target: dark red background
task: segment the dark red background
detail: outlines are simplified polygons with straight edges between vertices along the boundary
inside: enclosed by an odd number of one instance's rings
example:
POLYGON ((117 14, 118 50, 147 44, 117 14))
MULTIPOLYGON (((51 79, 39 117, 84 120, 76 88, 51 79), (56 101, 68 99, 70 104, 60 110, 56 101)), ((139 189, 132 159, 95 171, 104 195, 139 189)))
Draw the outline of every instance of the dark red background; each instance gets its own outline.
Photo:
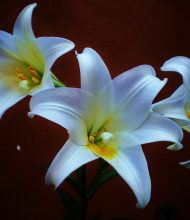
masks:
MULTIPOLYGON (((81 53, 84 47, 91 47, 98 51, 106 63, 113 77, 128 69, 141 64, 150 64, 154 66, 160 78, 169 77, 169 82, 159 96, 158 99, 166 97, 181 83, 181 79, 177 74, 160 72, 160 67, 165 60, 177 55, 182 55, 190 57, 190 2, 186 0, 145 0, 135 0, 131 1, 125 0, 101 0, 46 0, 37 1, 38 5, 33 15, 33 28, 36 36, 58 36, 67 38, 75 42, 77 51, 81 53)), ((44 119, 37 117, 31 120, 27 117, 29 98, 22 101, 6 112, 0 123, 0 166, 1 170, 0 193, 0 219, 15 219, 26 220, 34 219, 61 220, 63 212, 63 206, 56 193, 44 183, 45 172, 44 167, 50 163, 67 138, 67 134, 64 129, 44 119), (18 143, 21 147, 21 153, 16 148, 18 143)), ((144 149, 149 165, 152 182, 152 195, 150 203, 144 210, 140 210, 135 207, 135 197, 125 182, 119 177, 108 183, 101 189, 89 203, 89 219, 98 212, 102 212, 102 219, 125 219, 129 218, 133 220, 152 219, 168 219, 163 217, 156 217, 155 210, 163 210, 165 206, 170 214, 176 216, 170 219, 190 220, 190 206, 189 202, 190 194, 190 171, 178 165, 179 161, 190 159, 189 133, 185 133, 183 142, 185 147, 181 152, 170 152, 166 150, 167 143, 163 142, 146 145, 144 149)), ((67 86, 80 86, 78 65, 73 51, 56 61, 53 70, 67 86)), ((16 0, 6 1, 2 0, 0 8, 0 29, 11 32, 17 16, 22 9, 32 1, 16 0)), ((95 168, 93 164, 88 167, 89 173, 95 168)))

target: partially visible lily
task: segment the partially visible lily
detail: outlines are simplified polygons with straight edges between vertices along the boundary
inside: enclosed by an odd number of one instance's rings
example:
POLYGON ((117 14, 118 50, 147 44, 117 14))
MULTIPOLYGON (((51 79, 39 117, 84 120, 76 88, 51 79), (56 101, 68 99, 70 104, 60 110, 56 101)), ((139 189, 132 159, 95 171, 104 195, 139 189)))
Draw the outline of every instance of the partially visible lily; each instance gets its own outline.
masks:
POLYGON ((161 114, 172 119, 176 122, 184 129, 190 132, 190 59, 186 57, 178 56, 173 58, 172 58, 164 63, 164 64, 161 68, 161 70, 166 71, 172 71, 180 73, 183 79, 183 84, 169 97, 154 104, 153 103, 152 109, 153 111, 161 114))
MULTIPOLYGON (((190 59, 186 57, 181 56, 177 56, 172 58, 165 62, 163 66, 162 65, 161 70, 166 71, 171 71, 179 73, 182 77, 183 79, 183 83, 170 97, 163 100, 154 104, 152 107, 153 111, 161 114, 172 119, 176 122, 185 130, 189 132, 190 132, 190 59)), ((181 162, 180 164, 189 168, 190 168, 190 161, 185 161, 187 162, 181 162)))
POLYGON ((32 28, 31 23, 31 19, 33 10, 36 6, 36 4, 32 4, 25 7, 18 17, 14 26, 13 35, 3 31, 0 31, 0 107, 0 116, 10 107, 26 96, 31 95, 41 90, 54 87, 57 83, 59 83, 55 76, 51 77, 51 73, 50 69, 57 58, 62 55, 71 50, 75 46, 72 42, 68 40, 63 38, 53 37, 43 37, 35 38, 32 28))
POLYGON ((112 80, 107 68, 99 55, 93 49, 87 48, 82 53, 77 55, 80 67, 81 75, 81 89, 75 88, 59 88, 51 89, 33 96, 30 103, 31 111, 29 115, 38 115, 48 119, 62 126, 68 130, 70 137, 64 146, 59 152, 52 163, 46 175, 46 184, 53 184, 57 187, 75 170, 81 166, 100 157, 107 161, 130 186, 137 198, 139 207, 145 207, 150 200, 151 184, 147 163, 140 144, 158 141, 167 141, 174 142, 179 150, 182 146, 179 142, 182 138, 182 131, 180 127, 171 120, 156 113, 150 113, 151 104, 157 94, 165 84, 166 80, 161 81, 155 75, 154 69, 150 66, 146 65, 139 66, 121 74, 112 80))

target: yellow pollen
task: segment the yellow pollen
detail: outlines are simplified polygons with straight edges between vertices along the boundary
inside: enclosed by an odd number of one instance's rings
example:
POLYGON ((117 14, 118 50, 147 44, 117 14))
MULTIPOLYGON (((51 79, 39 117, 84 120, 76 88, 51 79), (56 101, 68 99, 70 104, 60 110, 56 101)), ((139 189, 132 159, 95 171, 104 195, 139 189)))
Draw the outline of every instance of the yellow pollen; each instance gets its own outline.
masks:
POLYGON ((98 132, 96 131, 95 132, 94 130, 93 135, 95 138, 98 134, 98 132))
POLYGON ((94 142, 94 137, 93 136, 89 136, 89 142, 92 143, 94 142))
POLYGON ((32 77, 32 81, 36 84, 38 84, 40 81, 34 77, 32 77))
POLYGON ((31 73, 32 77, 36 78, 40 77, 39 76, 36 70, 34 70, 31 66, 30 68, 29 66, 28 71, 31 73))
POLYGON ((190 120, 190 111, 188 111, 188 107, 186 103, 184 107, 185 113, 188 119, 189 118, 190 120))
POLYGON ((112 146, 104 146, 104 147, 96 145, 97 144, 89 143, 87 147, 93 152, 99 156, 103 158, 109 159, 113 159, 115 157, 117 153, 116 149, 112 146))
POLYGON ((17 67, 16 69, 16 73, 19 78, 19 79, 23 80, 27 80, 27 78, 25 74, 17 67))
POLYGON ((36 84, 40 83, 40 79, 39 75, 36 70, 31 67, 29 67, 28 70, 31 74, 32 76, 32 81, 36 84))

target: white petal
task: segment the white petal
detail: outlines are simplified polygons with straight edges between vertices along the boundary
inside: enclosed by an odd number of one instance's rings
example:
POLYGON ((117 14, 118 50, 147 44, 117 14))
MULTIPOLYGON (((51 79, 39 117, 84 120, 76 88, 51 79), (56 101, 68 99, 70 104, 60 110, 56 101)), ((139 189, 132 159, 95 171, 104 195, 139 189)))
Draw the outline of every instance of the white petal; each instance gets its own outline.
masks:
POLYGON ((98 53, 96 53, 93 49, 89 48, 85 48, 82 54, 77 54, 77 58, 79 62, 81 77, 81 88, 88 91, 89 92, 95 96, 97 96, 99 93, 111 79, 109 72, 105 64, 101 58, 98 53))
POLYGON ((22 99, 28 94, 22 94, 17 91, 13 88, 6 88, 4 85, 0 84, 0 107, 1 105, 0 114, 0 119, 6 110, 7 110, 22 99))
POLYGON ((74 44, 72 41, 62 38, 56 37, 40 37, 38 38, 37 39, 37 44, 45 58, 46 62, 46 69, 51 69, 52 66, 56 59, 73 49, 75 45, 74 44))
POLYGON ((17 54, 24 63, 31 66, 36 70, 42 74, 43 74, 44 70, 44 66, 45 60, 42 53, 38 47, 32 28, 31 21, 32 17, 32 13, 37 4, 35 3, 31 4, 24 8, 18 17, 15 24, 13 31, 14 42, 16 47, 17 54))
POLYGON ((173 150, 178 150, 182 148, 182 144, 179 142, 183 139, 183 134, 182 130, 176 123, 169 119, 163 116, 161 116, 155 113, 150 113, 150 115, 149 116, 139 128, 135 130, 130 133, 137 141, 137 143, 142 144, 160 141, 167 141, 175 143, 175 145, 171 145, 174 147, 169 146, 168 149, 173 150))
POLYGON ((126 181, 133 191, 137 199, 138 203, 138 207, 143 208, 147 205, 150 199, 151 191, 151 184, 147 163, 144 154, 142 150, 141 146, 136 146, 132 147, 119 150, 117 155, 114 159, 106 161, 111 164, 122 178, 126 181))
POLYGON ((142 65, 132 69, 120 75, 114 79, 100 95, 99 100, 100 104, 98 105, 102 106, 103 118, 107 117, 107 126, 112 130, 121 130, 123 129, 132 130, 139 126, 145 119, 149 115, 151 105, 153 100, 157 94, 165 84, 166 80, 161 81, 153 75, 155 74, 154 69, 150 66, 146 65, 142 65))
POLYGON ((36 70, 40 73, 43 74, 45 70, 45 58, 42 53, 38 47, 37 43, 35 38, 34 40, 29 42, 23 41, 22 41, 19 39, 15 39, 15 43, 17 52, 17 54, 22 62, 29 66, 30 66, 36 70))
POLYGON ((52 184, 57 188, 70 174, 81 166, 85 164, 98 158, 95 154, 90 151, 87 147, 74 144, 74 143, 69 140, 68 140, 61 150, 60 150, 51 164, 48 170, 45 179, 47 185, 52 184))
POLYGON ((12 35, 6 32, 2 31, 0 31, 0 59, 9 57, 10 58, 14 58, 19 59, 16 54, 17 53, 16 50, 13 37, 12 35))
POLYGON ((189 169, 190 169, 190 160, 184 162, 180 162, 180 166, 181 165, 189 169))
POLYGON ((181 98, 183 95, 184 97, 184 95, 186 92, 184 86, 185 85, 182 85, 178 87, 174 92, 168 99, 168 100, 172 101, 176 99, 181 98))
POLYGON ((33 95, 31 96, 35 95, 40 92, 45 90, 55 88, 55 87, 52 80, 51 75, 52 74, 51 71, 45 71, 43 75, 43 77, 41 83, 38 85, 37 85, 30 90, 30 95, 33 95))
POLYGON ((93 98, 90 94, 85 91, 78 89, 73 88, 69 88, 63 87, 65 88, 59 88, 51 89, 38 93, 32 97, 30 104, 31 111, 30 115, 38 115, 56 123, 64 127, 68 130, 71 135, 71 139, 76 143, 82 145, 87 145, 87 128, 90 124, 91 116, 93 116, 93 105, 90 103, 93 103, 93 98))
POLYGON ((22 10, 18 17, 14 26, 13 33, 13 34, 15 37, 20 39, 24 41, 27 41, 35 38, 33 33, 32 26, 31 22, 32 16, 33 11, 37 4, 35 3, 27 6, 22 10))
POLYGON ((186 57, 181 56, 178 56, 174 57, 165 62, 163 66, 162 65, 161 70, 166 71, 174 71, 180 73, 182 75, 185 87, 188 89, 190 84, 190 59, 186 57))
POLYGON ((152 105, 152 111, 156 112, 157 113, 161 114, 167 117, 174 119, 178 119, 182 120, 189 121, 189 120, 186 115, 184 108, 184 104, 185 104, 186 97, 184 95, 180 97, 175 99, 171 97, 172 98, 168 98, 152 105))
POLYGON ((183 125, 182 127, 185 131, 190 132, 190 123, 187 124, 189 125, 183 125))

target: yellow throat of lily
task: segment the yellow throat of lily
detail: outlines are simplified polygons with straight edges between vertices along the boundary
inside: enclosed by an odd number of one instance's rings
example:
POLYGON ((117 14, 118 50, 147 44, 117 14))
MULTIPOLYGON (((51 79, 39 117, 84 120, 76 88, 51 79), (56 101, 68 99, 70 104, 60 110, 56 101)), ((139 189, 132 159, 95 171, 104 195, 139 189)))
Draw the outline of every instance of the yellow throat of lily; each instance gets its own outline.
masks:
POLYGON ((108 132, 107 128, 104 127, 103 129, 99 131, 95 131, 90 134, 88 138, 88 143, 87 147, 96 154, 106 159, 113 159, 116 155, 117 154, 116 143, 114 136, 112 133, 108 132))
POLYGON ((31 89, 35 86, 39 84, 40 84, 41 80, 41 76, 39 74, 35 69, 30 66, 29 67, 25 69, 17 67, 15 71, 19 80, 19 85, 18 85, 21 90, 26 92, 27 91, 31 89))
POLYGON ((184 106, 184 110, 186 115, 189 120, 190 118, 190 113, 187 102, 184 106))

